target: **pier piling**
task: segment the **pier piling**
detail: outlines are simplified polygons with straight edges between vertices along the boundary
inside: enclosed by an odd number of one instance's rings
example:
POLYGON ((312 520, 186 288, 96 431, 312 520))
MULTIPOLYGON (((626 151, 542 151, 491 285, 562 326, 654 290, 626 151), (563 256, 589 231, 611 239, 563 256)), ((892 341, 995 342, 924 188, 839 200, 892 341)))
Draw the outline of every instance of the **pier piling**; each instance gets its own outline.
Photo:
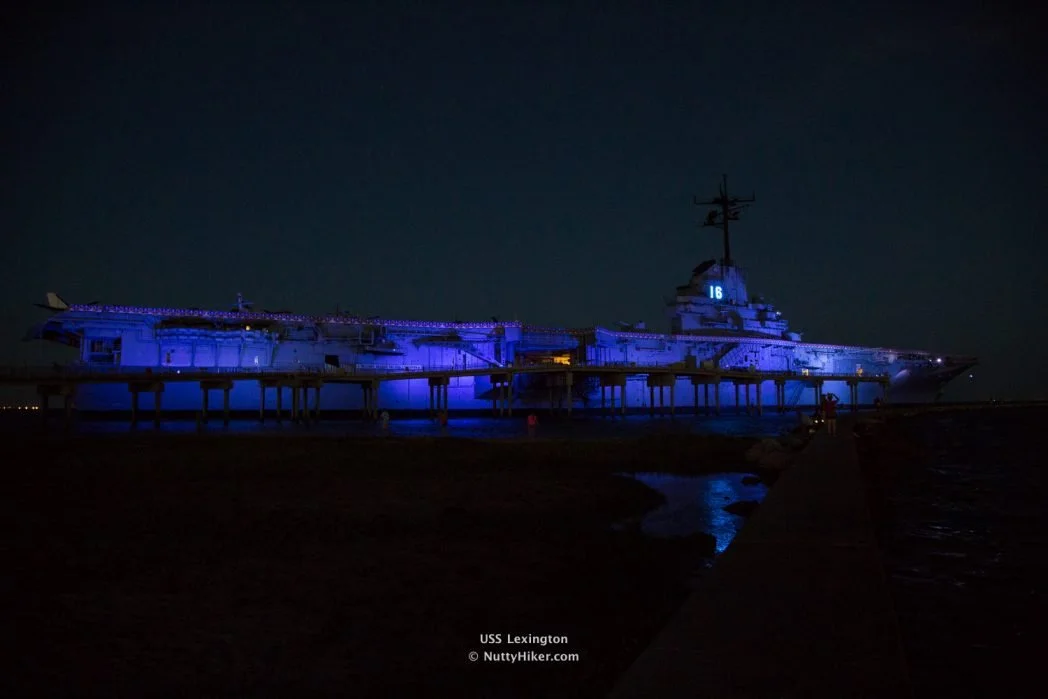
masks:
POLYGON ((136 429, 138 421, 139 393, 136 387, 131 389, 131 427, 136 429))
POLYGON ((572 391, 573 385, 573 376, 571 371, 567 371, 565 374, 565 392, 567 413, 570 418, 573 406, 573 395, 572 391))
POLYGON ((73 395, 70 393, 66 393, 63 397, 64 421, 65 425, 64 425, 67 432, 72 429, 72 420, 73 414, 72 414, 74 402, 73 395))
MULTIPOLYGON (((798 406, 806 404, 806 388, 812 388, 815 408, 820 407, 826 383, 849 386, 849 408, 858 411, 864 383, 880 384, 880 401, 887 403, 891 380, 887 375, 773 372, 730 370, 718 374, 713 368, 670 366, 594 366, 532 365, 510 368, 423 372, 368 371, 361 376, 337 376, 325 377, 289 372, 239 372, 205 370, 157 375, 130 370, 120 374, 106 373, 102 382, 128 384, 131 424, 137 427, 142 418, 140 396, 145 390, 154 393, 153 424, 158 427, 163 413, 164 384, 199 382, 201 390, 200 421, 205 425, 210 419, 210 391, 223 390, 223 422, 227 427, 231 420, 230 393, 236 382, 259 381, 258 421, 263 424, 267 417, 267 388, 276 388, 276 421, 284 420, 284 388, 291 390, 291 420, 311 424, 320 420, 320 391, 325 382, 344 382, 362 387, 364 419, 375 419, 380 412, 379 392, 382 381, 429 380, 428 408, 431 416, 450 410, 450 379, 491 376, 491 391, 482 400, 490 400, 493 415, 512 417, 515 399, 514 377, 518 372, 530 375, 521 397, 531 406, 544 403, 548 390, 550 412, 562 411, 570 416, 575 408, 574 377, 580 373, 600 391, 600 412, 603 417, 627 414, 627 386, 632 378, 647 378, 648 396, 647 413, 676 417, 677 408, 676 384, 684 377, 692 381, 692 413, 721 415, 721 383, 730 382, 734 387, 736 414, 757 415, 764 415, 763 382, 774 383, 776 412, 788 411, 787 385, 793 396, 802 396, 798 406), (750 396, 751 384, 757 395, 750 396), (703 387, 701 403, 698 386, 703 387), (744 388, 746 397, 738 395, 744 388)), ((7 382, 34 385, 58 396, 81 385, 99 382, 99 377, 88 372, 62 375, 60 371, 15 376, 7 382)), ((44 395, 40 395, 41 420, 47 420, 50 407, 44 395)), ((583 395, 582 404, 596 408, 596 404, 583 395)), ((462 395, 464 408, 473 398, 462 395)))

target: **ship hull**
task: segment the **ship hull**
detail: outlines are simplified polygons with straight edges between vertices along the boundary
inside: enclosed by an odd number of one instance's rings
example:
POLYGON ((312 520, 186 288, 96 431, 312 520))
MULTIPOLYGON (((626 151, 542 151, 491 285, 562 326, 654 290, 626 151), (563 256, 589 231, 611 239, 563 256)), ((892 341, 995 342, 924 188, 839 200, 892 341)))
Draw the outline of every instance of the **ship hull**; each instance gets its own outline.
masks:
MULTIPOLYGON (((614 370, 625 383, 626 408, 633 410, 662 405, 683 409, 704 408, 707 394, 711 405, 734 410, 737 390, 730 380, 695 389, 688 374, 754 370, 786 377, 785 406, 813 406, 818 383, 847 403, 851 396, 845 376, 860 378, 858 405, 872 405, 875 399, 919 403, 934 401, 951 379, 974 364, 976 360, 912 351, 806 343, 761 336, 679 335, 588 329, 543 328, 515 323, 460 323, 385 321, 264 314, 211 313, 205 320, 182 311, 121 307, 75 307, 50 319, 43 333, 78 348, 77 371, 89 373, 152 371, 159 377, 182 371, 305 371, 327 379, 320 394, 321 410, 362 411, 365 398, 360 386, 336 381, 354 376, 379 378, 378 407, 389 410, 427 410, 430 406, 429 380, 395 377, 402 372, 451 372, 447 405, 450 410, 489 410, 499 395, 491 376, 510 373, 521 367, 544 365, 573 371, 571 406, 577 410, 601 408, 600 380, 589 369, 614 370), (673 390, 652 391, 647 384, 648 368, 680 369, 673 390), (476 372, 480 375, 453 376, 457 373, 476 372)), ((514 409, 566 408, 568 398, 559 376, 516 373, 512 392, 514 409)), ((87 383, 79 386, 75 405, 89 411, 130 411, 131 395, 127 383, 87 383)), ((203 405, 198 382, 165 381, 162 403, 165 410, 198 411, 203 405)), ((263 399, 257 379, 234 379, 229 409, 258 411, 263 399)), ((750 388, 750 406, 776 407, 776 385, 770 378, 750 388)), ((152 393, 141 393, 139 409, 152 410, 152 393)), ((276 408, 275 388, 266 393, 267 409, 276 408)), ((221 391, 212 393, 211 407, 223 408, 221 391)), ((739 390, 740 407, 745 407, 745 388, 739 390)), ((284 409, 290 408, 290 395, 285 392, 284 409)), ((616 390, 616 402, 621 408, 621 391, 616 390)), ((609 391, 604 405, 611 408, 609 391)))

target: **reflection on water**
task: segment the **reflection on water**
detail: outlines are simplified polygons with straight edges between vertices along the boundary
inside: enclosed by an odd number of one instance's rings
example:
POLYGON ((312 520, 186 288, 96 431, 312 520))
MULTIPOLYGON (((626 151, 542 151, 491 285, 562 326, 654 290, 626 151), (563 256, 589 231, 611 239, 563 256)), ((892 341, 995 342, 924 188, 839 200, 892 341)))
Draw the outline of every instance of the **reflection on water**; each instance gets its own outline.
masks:
POLYGON ((762 501, 768 489, 763 483, 748 485, 741 483, 746 474, 736 473, 724 473, 694 476, 685 476, 661 473, 622 474, 634 478, 662 494, 666 499, 665 504, 645 516, 638 522, 623 523, 618 528, 638 525, 643 534, 658 537, 686 536, 697 533, 709 533, 717 538, 716 552, 720 553, 725 550, 745 521, 745 518, 724 511, 723 507, 739 500, 751 500, 762 501))
MULTIPOLYGON (((540 439, 597 439, 658 434, 716 434, 752 437, 772 436, 793 425, 796 417, 789 415, 699 417, 679 416, 673 419, 638 415, 608 420, 597 416, 577 416, 569 419, 541 416, 536 436, 540 439)), ((233 419, 226 428, 220 414, 201 427, 205 433, 266 434, 312 433, 367 436, 383 434, 378 423, 363 421, 357 417, 327 417, 317 424, 303 425, 286 421, 279 423, 269 416, 264 424, 255 419, 233 419)), ((527 437, 526 414, 509 418, 475 417, 457 417, 452 415, 445 434, 456 437, 494 439, 527 437)), ((393 418, 388 434, 403 436, 438 436, 442 434, 440 426, 433 420, 422 418, 393 418)), ((127 415, 120 418, 75 420, 74 431, 83 434, 126 434, 132 432, 127 415)), ((134 432, 144 434, 158 430, 164 433, 194 433, 199 430, 195 419, 164 419, 158 428, 154 427, 151 414, 144 414, 134 432)), ((0 415, 0 432, 9 434, 41 431, 42 422, 38 413, 0 415)), ((49 419, 49 431, 62 433, 62 414, 56 413, 49 419)))
POLYGON ((1036 408, 958 412, 947 416, 915 416, 897 428, 908 444, 919 446, 895 481, 889 499, 891 506, 882 537, 883 551, 916 696, 1041 696, 1028 691, 1033 681, 1040 682, 1041 662, 1048 644, 1044 588, 1048 579, 1044 562, 1048 547, 1048 520, 1044 509, 1048 488, 1041 441, 1048 410, 1036 408))

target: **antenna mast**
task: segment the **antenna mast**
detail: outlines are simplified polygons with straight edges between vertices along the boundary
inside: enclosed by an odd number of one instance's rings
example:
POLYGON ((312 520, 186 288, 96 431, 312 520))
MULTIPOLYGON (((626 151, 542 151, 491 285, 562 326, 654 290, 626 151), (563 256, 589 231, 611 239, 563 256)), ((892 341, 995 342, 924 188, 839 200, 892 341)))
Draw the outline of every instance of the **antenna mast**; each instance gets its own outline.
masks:
POLYGON ((746 199, 735 197, 730 197, 727 192, 727 179, 724 173, 718 197, 708 201, 700 201, 694 197, 694 204, 698 206, 714 206, 719 207, 709 211, 702 226, 720 228, 723 232, 724 256, 722 262, 723 266, 733 266, 730 250, 729 221, 737 221, 741 210, 745 208, 750 203, 755 202, 755 194, 746 199))

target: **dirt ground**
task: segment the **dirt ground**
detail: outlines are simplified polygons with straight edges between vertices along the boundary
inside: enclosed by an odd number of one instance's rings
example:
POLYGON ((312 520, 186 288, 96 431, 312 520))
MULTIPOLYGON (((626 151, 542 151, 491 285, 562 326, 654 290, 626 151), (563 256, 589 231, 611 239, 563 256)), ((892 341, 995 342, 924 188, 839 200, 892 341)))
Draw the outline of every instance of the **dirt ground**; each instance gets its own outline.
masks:
POLYGON ((12 695, 135 696, 193 695, 314 696, 603 696, 682 602, 712 549, 707 539, 655 540, 612 529, 612 524, 659 506, 662 497, 639 483, 613 474, 636 469, 693 473, 732 470, 751 440, 687 436, 596 442, 484 442, 454 439, 376 439, 294 436, 148 436, 11 439, 3 472, 13 588, 6 597, 14 649, 0 691, 12 695), (578 662, 511 664, 468 660, 468 653, 520 651, 579 653, 578 662), (481 644, 482 634, 565 635, 568 643, 555 646, 481 644))

